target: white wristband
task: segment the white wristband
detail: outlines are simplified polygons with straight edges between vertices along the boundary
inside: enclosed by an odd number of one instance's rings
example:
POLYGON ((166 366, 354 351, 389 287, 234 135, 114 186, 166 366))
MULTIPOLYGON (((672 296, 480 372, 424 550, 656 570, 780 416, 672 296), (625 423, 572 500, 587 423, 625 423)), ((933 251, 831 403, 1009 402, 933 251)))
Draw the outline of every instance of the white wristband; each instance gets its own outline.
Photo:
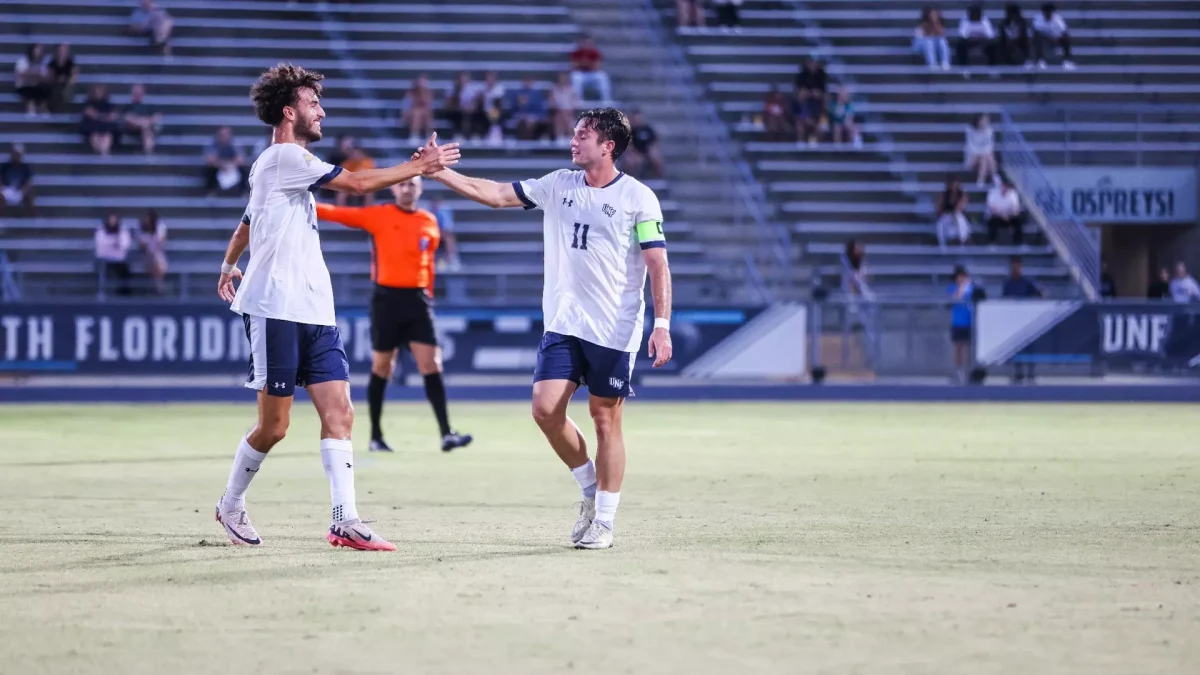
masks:
POLYGON ((235 269, 237 269, 236 264, 231 265, 222 261, 221 270, 221 274, 226 275, 232 274, 235 269))
POLYGON ((662 328, 668 331, 670 330, 670 320, 665 318, 657 317, 654 320, 654 329, 662 328))

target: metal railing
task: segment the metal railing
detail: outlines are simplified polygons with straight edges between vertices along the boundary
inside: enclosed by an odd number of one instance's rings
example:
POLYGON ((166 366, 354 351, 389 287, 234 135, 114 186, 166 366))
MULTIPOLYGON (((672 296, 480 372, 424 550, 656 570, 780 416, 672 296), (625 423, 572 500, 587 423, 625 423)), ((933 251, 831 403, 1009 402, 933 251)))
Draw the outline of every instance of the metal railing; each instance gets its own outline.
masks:
POLYGON ((1042 164, 1007 111, 1002 111, 1002 144, 1003 170, 1013 181, 1032 219, 1040 226, 1048 240, 1063 261, 1087 298, 1094 301, 1099 299, 1101 268, 1099 239, 1077 218, 1064 209, 1050 215, 1040 207, 1047 197, 1057 194, 1056 188, 1046 175, 1042 164))

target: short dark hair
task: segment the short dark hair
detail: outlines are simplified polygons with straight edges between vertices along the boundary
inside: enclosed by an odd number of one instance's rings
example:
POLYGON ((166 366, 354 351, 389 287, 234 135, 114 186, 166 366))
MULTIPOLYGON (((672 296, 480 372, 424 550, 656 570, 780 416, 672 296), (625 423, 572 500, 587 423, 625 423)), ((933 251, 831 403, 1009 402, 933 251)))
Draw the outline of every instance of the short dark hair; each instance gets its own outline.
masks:
POLYGON ((614 141, 614 146, 611 157, 614 161, 619 158, 628 147, 632 134, 630 122, 624 113, 614 108, 586 109, 579 114, 577 121, 587 121, 587 127, 595 131, 600 138, 601 142, 614 141))
POLYGON ((283 108, 296 105, 299 90, 305 88, 313 90, 317 97, 321 96, 323 75, 288 63, 280 63, 263 73, 251 89, 250 96, 254 103, 257 117, 265 123, 273 127, 278 126, 284 119, 283 108))
POLYGON ((968 276, 968 273, 964 265, 959 264, 954 267, 952 277, 956 278, 960 276, 968 276))

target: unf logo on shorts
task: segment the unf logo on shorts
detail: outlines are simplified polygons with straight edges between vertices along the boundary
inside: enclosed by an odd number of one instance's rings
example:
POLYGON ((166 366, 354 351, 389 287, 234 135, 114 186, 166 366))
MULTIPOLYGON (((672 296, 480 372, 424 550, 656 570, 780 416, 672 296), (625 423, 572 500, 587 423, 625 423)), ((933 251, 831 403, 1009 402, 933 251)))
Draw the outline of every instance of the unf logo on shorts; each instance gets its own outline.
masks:
POLYGON ((621 379, 613 377, 609 379, 609 385, 615 389, 622 389, 625 385, 625 381, 621 379))
POLYGON ((602 210, 609 218, 613 217, 616 212, 615 208, 608 204, 603 204, 602 210))

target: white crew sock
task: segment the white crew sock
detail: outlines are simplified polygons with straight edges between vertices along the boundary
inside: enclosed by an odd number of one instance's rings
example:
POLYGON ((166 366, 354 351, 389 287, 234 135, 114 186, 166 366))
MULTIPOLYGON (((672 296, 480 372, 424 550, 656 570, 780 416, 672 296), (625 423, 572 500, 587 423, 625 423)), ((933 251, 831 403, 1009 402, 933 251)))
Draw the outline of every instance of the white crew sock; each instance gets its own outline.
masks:
POLYGON ((620 493, 616 492, 596 491, 596 515, 594 519, 612 529, 616 511, 620 500, 620 493))
POLYGON ((323 467, 330 482, 332 509, 332 521, 336 523, 358 519, 355 500, 352 444, 350 440, 322 439, 320 444, 323 467))
POLYGON ((221 510, 226 513, 243 509, 245 505, 245 494, 251 482, 268 454, 256 451, 249 444, 247 439, 243 437, 236 452, 226 490, 221 502, 221 510))
POLYGON ((596 499, 597 481, 594 461, 589 459, 587 463, 571 470, 582 492, 585 501, 592 501, 596 499))

